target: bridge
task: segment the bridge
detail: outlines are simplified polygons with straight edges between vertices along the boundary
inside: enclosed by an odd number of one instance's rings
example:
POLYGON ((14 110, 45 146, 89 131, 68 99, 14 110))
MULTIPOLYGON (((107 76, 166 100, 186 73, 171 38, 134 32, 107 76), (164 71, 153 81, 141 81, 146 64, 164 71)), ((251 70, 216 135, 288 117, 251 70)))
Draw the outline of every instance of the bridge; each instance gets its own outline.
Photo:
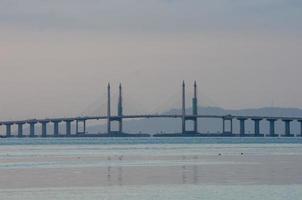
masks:
POLYGON ((194 95, 192 99, 192 113, 186 113, 186 87, 184 81, 182 85, 182 110, 181 114, 152 114, 130 115, 123 115, 122 84, 119 85, 119 91, 117 111, 117 115, 112 115, 111 110, 111 89, 110 84, 108 84, 107 91, 107 115, 103 116, 88 116, 40 119, 32 119, 16 121, 0 121, 0 126, 5 126, 5 134, 1 137, 87 137, 92 136, 96 137, 115 136, 151 136, 148 134, 137 134, 125 133, 123 130, 123 121, 126 119, 136 119, 165 118, 180 119, 182 124, 182 128, 179 133, 165 134, 155 134, 154 136, 204 136, 223 136, 227 137, 236 136, 245 137, 249 136, 258 137, 263 137, 265 136, 274 137, 278 136, 275 131, 277 121, 282 121, 284 124, 284 133, 280 136, 285 137, 302 136, 302 117, 283 117, 261 116, 247 116, 225 115, 203 115, 198 113, 197 85, 195 80, 194 85, 194 95), (218 134, 198 133, 198 119, 201 118, 211 119, 209 118, 221 119, 222 129, 222 133, 218 134), (107 120, 107 133, 93 134, 86 133, 86 122, 89 120, 107 120), (295 121, 300 123, 300 133, 294 135, 291 131, 291 123, 295 121), (246 133, 246 120, 252 120, 254 124, 254 133, 246 133), (260 124, 262 121, 267 123, 269 130, 269 134, 262 134, 260 128, 260 124), (235 134, 233 130, 233 124, 235 120, 239 121, 239 133, 235 134), (113 132, 111 125, 113 121, 118 122, 118 130, 113 132), (186 122, 190 121, 193 122, 193 130, 187 130, 186 122), (29 125, 29 135, 25 135, 23 130, 25 125, 29 125), (48 134, 47 129, 49 125, 53 125, 53 132, 48 134), (16 136, 12 134, 12 127, 17 126, 17 134, 16 136), (64 133, 60 132, 60 126, 63 122, 65 125, 64 133), (36 125, 41 124, 40 134, 37 134, 36 125), (75 123, 75 132, 72 132, 72 127, 75 123), (229 128, 225 125, 229 123, 229 128), (82 130, 78 129, 81 125, 82 130))

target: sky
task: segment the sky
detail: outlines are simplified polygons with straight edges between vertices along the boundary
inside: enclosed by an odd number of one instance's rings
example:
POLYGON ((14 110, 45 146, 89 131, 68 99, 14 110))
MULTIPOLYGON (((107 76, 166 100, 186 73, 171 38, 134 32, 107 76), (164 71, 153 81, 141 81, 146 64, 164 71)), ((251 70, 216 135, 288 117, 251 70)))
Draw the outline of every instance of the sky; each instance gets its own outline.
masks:
MULTIPOLYGON (((255 0, 251 1, 235 0, 84 0, 0 0, 0 120, 6 120, 66 116, 105 114, 106 90, 107 83, 111 82, 113 96, 116 96, 119 82, 123 84, 126 113, 158 112, 180 107, 181 89, 181 81, 186 80, 189 100, 192 91, 193 81, 197 80, 200 106, 216 106, 235 109, 271 106, 302 108, 302 93, 300 87, 302 83, 302 0, 255 0)), ((116 97, 112 105, 116 105, 116 97)))

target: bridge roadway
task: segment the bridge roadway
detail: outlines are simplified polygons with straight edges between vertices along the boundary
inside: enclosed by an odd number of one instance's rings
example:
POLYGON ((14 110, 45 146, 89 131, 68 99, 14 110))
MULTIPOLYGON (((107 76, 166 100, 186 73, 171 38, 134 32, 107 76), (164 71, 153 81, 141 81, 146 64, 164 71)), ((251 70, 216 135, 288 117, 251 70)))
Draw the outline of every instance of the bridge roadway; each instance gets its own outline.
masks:
MULTIPOLYGON (((14 125, 18 125, 18 137, 23 137, 23 125, 28 124, 30 125, 30 132, 29 136, 31 137, 38 136, 35 133, 35 124, 39 123, 42 124, 42 137, 51 136, 47 134, 47 124, 52 123, 54 127, 54 131, 52 136, 62 136, 59 132, 59 123, 66 123, 66 131, 64 136, 71 136, 71 123, 75 121, 76 123, 76 135, 86 135, 86 120, 99 120, 120 121, 124 119, 137 119, 160 118, 169 118, 174 119, 178 118, 182 119, 185 117, 186 120, 196 120, 199 118, 211 118, 222 119, 223 125, 223 130, 222 135, 229 136, 233 134, 233 120, 238 120, 240 123, 240 136, 246 136, 245 127, 245 121, 249 119, 254 121, 254 128, 255 132, 252 136, 262 136, 260 129, 260 123, 263 119, 268 121, 270 130, 268 136, 278 136, 275 133, 275 122, 279 120, 283 121, 285 126, 285 132, 283 136, 295 136, 291 134, 291 122, 295 121, 299 122, 301 126, 299 135, 302 136, 302 117, 282 117, 260 116, 251 116, 229 115, 187 115, 183 116, 182 114, 143 114, 139 115, 126 115, 118 116, 120 115, 104 116, 87 116, 71 117, 57 118, 35 119, 22 120, 0 121, 0 126, 2 125, 6 126, 6 133, 5 137, 12 137, 12 132, 11 127, 14 125), (226 130, 225 122, 230 121, 230 130, 226 130), (81 133, 79 130, 79 123, 83 123, 83 130, 81 133)), ((196 132, 195 132, 195 134, 201 134, 196 132)), ((187 131, 191 133, 193 131, 187 131)), ((186 132, 183 132, 184 135, 186 132)))
MULTIPOLYGON (((90 120, 103 120, 109 118, 106 116, 81 116, 77 117, 72 117, 56 118, 34 119, 20 120, 0 121, 0 125, 12 124, 25 124, 36 123, 49 122, 47 123, 54 122, 74 121, 79 120, 77 121, 90 120)), ((208 118, 229 119, 256 119, 263 120, 268 119, 286 121, 284 120, 295 121, 302 121, 302 117, 279 117, 261 116, 257 116, 249 115, 251 116, 231 115, 187 115, 184 117, 188 118, 208 118)), ((180 114, 144 114, 140 115, 132 115, 114 116, 110 116, 110 118, 115 119, 113 118, 133 119, 154 118, 182 118, 183 116, 180 114)))

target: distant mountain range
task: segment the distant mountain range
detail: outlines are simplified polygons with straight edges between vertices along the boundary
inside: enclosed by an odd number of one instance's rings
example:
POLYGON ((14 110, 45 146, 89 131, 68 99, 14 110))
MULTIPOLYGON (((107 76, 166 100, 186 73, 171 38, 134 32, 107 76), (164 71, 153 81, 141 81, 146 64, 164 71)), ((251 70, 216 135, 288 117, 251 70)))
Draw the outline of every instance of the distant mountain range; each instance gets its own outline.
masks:
MULTIPOLYGON (((227 114, 236 115, 255 115, 259 116, 286 117, 302 117, 302 109, 294 108, 286 108, 268 107, 252 109, 247 109, 233 110, 225 109, 217 107, 199 107, 198 112, 205 115, 229 115, 227 114)), ((181 128, 181 120, 177 119, 139 119, 135 120, 128 120, 124 121, 124 131, 131 133, 139 133, 139 132, 152 134, 157 133, 171 133, 180 132, 181 128)), ((216 133, 222 131, 222 120, 218 119, 201 119, 198 121, 199 127, 199 132, 206 133, 216 133)), ((88 132, 95 133, 102 132, 106 132, 106 125, 92 125, 87 128, 88 132)), ((293 134, 300 134, 300 124, 297 122, 292 122, 291 130, 293 134)), ((276 133, 284 134, 284 123, 280 121, 276 121, 276 133)), ((254 125, 252 121, 248 120, 246 123, 246 133, 254 133, 254 125)), ((269 129, 269 125, 264 119, 261 123, 261 133, 268 133, 269 129)), ((235 119, 233 123, 234 127, 233 131, 236 133, 239 133, 239 122, 235 119)), ((182 110, 176 109, 171 110, 163 113, 164 114, 180 114, 182 110)), ((186 112, 191 114, 192 110, 191 109, 187 109, 186 112)), ((114 123, 112 128, 117 130, 117 123, 115 127, 114 123)), ((192 127, 192 124, 187 124, 188 128, 192 127)))

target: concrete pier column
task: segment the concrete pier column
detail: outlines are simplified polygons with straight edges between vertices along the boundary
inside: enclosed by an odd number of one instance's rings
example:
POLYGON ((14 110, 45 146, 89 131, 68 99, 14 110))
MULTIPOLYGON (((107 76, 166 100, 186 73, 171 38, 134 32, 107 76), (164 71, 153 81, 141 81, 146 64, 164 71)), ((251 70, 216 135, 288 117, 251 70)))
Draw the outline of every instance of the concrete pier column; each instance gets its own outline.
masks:
POLYGON ((300 135, 302 138, 302 120, 298 120, 298 121, 300 124, 300 135))
POLYGON ((122 119, 123 113, 123 105, 122 90, 122 86, 120 83, 119 88, 119 96, 118 105, 118 109, 119 125, 119 133, 122 133, 123 131, 123 117, 122 119))
POLYGON ((17 123, 18 127, 18 137, 23 137, 23 127, 24 123, 23 122, 21 123, 17 123))
POLYGON ((123 131, 123 120, 124 119, 120 118, 119 125, 119 133, 122 133, 123 131))
MULTIPOLYGON (((194 96, 192 100, 192 114, 195 116, 199 115, 198 114, 198 107, 197 92, 197 84, 195 80, 194 83, 194 96)), ((194 132, 197 133, 198 131, 198 119, 199 118, 195 117, 193 121, 194 121, 194 132)))
POLYGON ((194 130, 194 133, 198 133, 198 119, 196 118, 193 120, 194 125, 193 129, 194 128, 193 132, 194 130))
POLYGON ((83 120, 83 134, 87 133, 86 132, 86 120, 83 120))
POLYGON ((30 128, 30 137, 34 137, 35 135, 35 124, 38 122, 29 122, 30 128))
POLYGON ((66 125, 66 136, 71 136, 71 120, 67 120, 65 121, 66 125))
POLYGON ((227 116, 222 118, 223 124, 223 128, 222 133, 225 135, 232 135, 233 133, 233 120, 231 116, 227 116), (228 131, 226 131, 226 124, 225 126, 226 121, 229 121, 230 123, 230 130, 228 131))
POLYGON ((7 123, 6 125, 5 123, 6 129, 6 137, 11 137, 11 129, 12 123, 7 123))
POLYGON ((246 118, 236 118, 239 120, 240 124, 240 134, 239 132, 240 136, 244 136, 245 134, 245 121, 248 119, 246 118))
POLYGON ((291 135, 291 130, 290 123, 294 120, 287 119, 286 120, 282 120, 285 124, 285 135, 286 137, 290 137, 291 135))
POLYGON ((251 120, 255 121, 254 122, 254 132, 255 136, 260 136, 260 121, 263 119, 259 118, 255 118, 251 120))
POLYGON ((80 120, 76 120, 76 133, 78 136, 79 132, 79 123, 78 125, 79 121, 80 120))
POLYGON ((233 134, 233 119, 230 119, 231 127, 231 134, 233 134))
POLYGON ((109 135, 111 132, 111 96, 110 89, 110 85, 108 82, 107 93, 107 131, 109 135))
POLYGON ((59 123, 61 122, 57 121, 53 121, 54 129, 54 137, 58 137, 59 135, 59 123))
POLYGON ((186 117, 185 104, 186 106, 185 101, 185 83, 183 80, 182 89, 182 133, 184 134, 186 131, 186 117))
POLYGON ((42 123, 41 121, 42 127, 42 137, 47 137, 47 123, 49 122, 44 121, 42 123))
POLYGON ((269 133, 270 137, 275 137, 276 136, 275 131, 275 125, 276 119, 267 119, 268 123, 269 121, 269 125, 270 129, 269 127, 269 133))
POLYGON ((87 133, 86 132, 86 119, 77 119, 76 122, 76 134, 79 135, 87 133), (83 131, 80 131, 79 125, 81 121, 83 124, 83 131))

